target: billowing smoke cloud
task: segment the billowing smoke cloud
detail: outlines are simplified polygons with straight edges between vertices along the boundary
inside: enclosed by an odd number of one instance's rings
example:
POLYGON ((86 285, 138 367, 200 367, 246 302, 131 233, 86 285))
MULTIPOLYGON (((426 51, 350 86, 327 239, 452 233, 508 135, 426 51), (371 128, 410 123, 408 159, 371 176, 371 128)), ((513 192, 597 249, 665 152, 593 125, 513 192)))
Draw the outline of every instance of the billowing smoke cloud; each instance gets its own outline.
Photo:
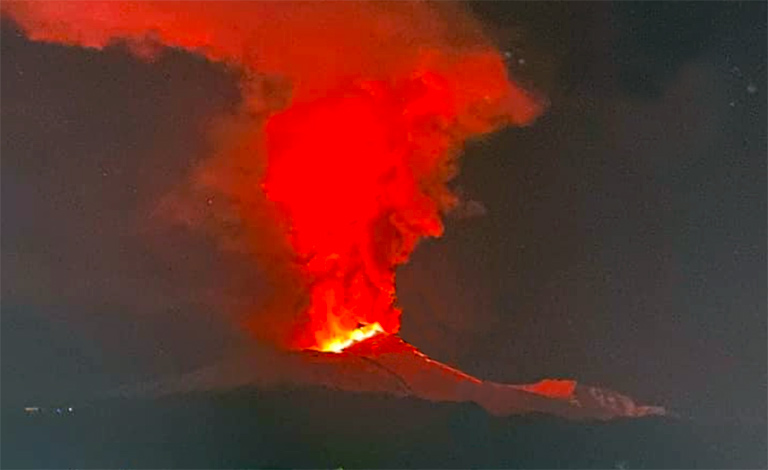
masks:
POLYGON ((193 169, 188 190, 175 192, 160 204, 160 213, 209 229, 226 247, 253 256, 272 282, 272 297, 245 312, 246 324, 257 336, 287 347, 339 350, 354 339, 380 332, 397 333, 401 314, 395 303, 395 267, 407 260, 421 238, 443 234, 441 215, 457 206, 457 198, 446 185, 457 173, 457 157, 465 140, 509 124, 527 124, 541 112, 539 103, 510 80, 502 57, 483 36, 480 26, 459 7, 445 3, 365 2, 13 2, 1 6, 33 39, 101 49, 116 39, 129 42, 137 55, 150 59, 165 46, 182 48, 231 65, 242 74, 243 106, 238 114, 220 120, 211 131, 216 153, 202 167, 193 169))

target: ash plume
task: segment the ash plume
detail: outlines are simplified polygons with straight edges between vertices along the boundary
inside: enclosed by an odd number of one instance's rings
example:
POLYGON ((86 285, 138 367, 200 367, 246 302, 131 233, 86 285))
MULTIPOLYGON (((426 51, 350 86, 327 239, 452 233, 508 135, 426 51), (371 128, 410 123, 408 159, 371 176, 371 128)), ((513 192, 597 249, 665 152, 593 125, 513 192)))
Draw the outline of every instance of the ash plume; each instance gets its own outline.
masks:
POLYGON ((271 294, 259 304, 242 307, 243 324, 259 338, 283 347, 337 351, 358 339, 382 332, 397 333, 401 323, 395 295, 395 267, 406 262, 421 238, 442 236, 442 215, 460 205, 446 184, 457 174, 459 153, 465 141, 507 125, 526 125, 542 111, 541 102, 510 80, 503 57, 483 34, 481 25, 457 5, 443 3, 357 2, 5 2, 1 12, 12 17, 33 40, 100 49, 117 40, 126 41, 137 56, 150 61, 166 47, 180 48, 230 66, 241 75, 242 103, 238 113, 217 118, 209 131, 215 151, 205 163, 190 170, 189 182, 158 203, 158 215, 205 230, 220 241, 221 247, 254 258, 254 270, 269 277, 271 294))

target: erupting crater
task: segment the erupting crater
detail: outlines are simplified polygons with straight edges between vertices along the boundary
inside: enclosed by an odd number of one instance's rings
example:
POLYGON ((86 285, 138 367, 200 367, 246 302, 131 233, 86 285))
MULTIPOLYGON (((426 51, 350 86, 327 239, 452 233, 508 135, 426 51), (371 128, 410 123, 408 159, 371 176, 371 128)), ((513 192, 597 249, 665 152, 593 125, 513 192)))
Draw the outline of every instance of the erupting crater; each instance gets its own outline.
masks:
POLYGON ((518 385, 496 383, 479 379, 429 357, 396 335, 381 333, 357 342, 338 352, 322 352, 314 350, 287 352, 274 351, 270 356, 246 353, 173 380, 144 385, 139 388, 120 393, 166 395, 204 390, 211 391, 252 387, 269 389, 300 384, 344 391, 389 394, 402 397, 413 397, 438 402, 474 402, 493 415, 504 416, 532 413, 544 413, 571 419, 595 419, 604 420, 623 417, 639 417, 668 414, 664 408, 637 404, 633 399, 613 391, 581 384, 573 380, 545 379, 535 383, 518 385))
POLYGON ((378 323, 368 325, 359 325, 356 329, 349 331, 340 331, 337 336, 319 344, 318 350, 322 352, 340 353, 347 348, 357 343, 372 338, 384 331, 378 323))

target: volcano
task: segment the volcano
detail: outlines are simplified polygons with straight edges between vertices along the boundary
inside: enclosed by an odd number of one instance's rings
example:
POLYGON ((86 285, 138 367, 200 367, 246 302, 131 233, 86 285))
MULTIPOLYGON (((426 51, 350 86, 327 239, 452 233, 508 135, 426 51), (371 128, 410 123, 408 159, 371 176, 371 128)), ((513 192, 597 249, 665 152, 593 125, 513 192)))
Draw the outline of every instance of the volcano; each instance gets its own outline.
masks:
POLYGON ((120 394, 157 397, 204 391, 214 392, 246 387, 265 389, 284 387, 298 387, 318 386, 341 391, 386 394, 401 397, 413 397, 436 402, 474 402, 494 416, 507 416, 531 413, 544 413, 568 419, 607 420, 617 418, 633 418, 668 414, 664 407, 639 405, 631 398, 611 390, 581 384, 573 380, 545 379, 533 384, 504 384, 481 380, 431 358, 396 335, 380 334, 354 344, 338 353, 319 352, 313 350, 265 354, 252 351, 218 364, 170 380, 144 384, 138 387, 122 390, 120 394))
POLYGON ((665 413, 661 408, 640 406, 621 394, 560 379, 525 385, 505 385, 480 380, 430 358, 400 338, 401 314, 395 289, 397 268, 407 262, 420 241, 444 235, 443 217, 463 203, 451 184, 459 171, 459 157, 468 142, 509 126, 530 126, 546 110, 546 100, 511 76, 506 56, 493 43, 467 9, 439 3, 307 2, 12 2, 2 7, 33 40, 102 50, 119 39, 137 55, 151 62, 154 49, 178 48, 236 70, 243 90, 239 108, 210 133, 213 152, 203 163, 189 167, 189 180, 158 203, 158 213, 212 236, 220 248, 252 261, 269 292, 231 312, 257 343, 273 347, 266 355, 247 353, 235 360, 150 388, 157 393, 244 385, 311 384, 342 390, 413 396, 434 401, 475 402, 494 415, 545 412, 571 418, 611 418, 665 413))

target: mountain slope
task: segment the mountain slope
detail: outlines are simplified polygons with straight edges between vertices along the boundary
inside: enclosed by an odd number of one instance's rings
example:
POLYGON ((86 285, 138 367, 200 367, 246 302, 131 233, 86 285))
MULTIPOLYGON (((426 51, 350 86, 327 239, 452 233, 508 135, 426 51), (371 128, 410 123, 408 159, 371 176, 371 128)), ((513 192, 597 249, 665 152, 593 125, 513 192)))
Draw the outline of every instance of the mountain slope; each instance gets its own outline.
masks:
POLYGON ((137 389, 122 391, 130 395, 137 394, 159 396, 185 392, 222 390, 245 386, 269 388, 283 385, 322 386, 332 389, 357 392, 377 392, 400 396, 412 396, 437 402, 475 402, 492 415, 503 416, 536 412, 550 414, 572 419, 605 419, 667 414, 662 407, 637 405, 631 398, 609 390, 583 385, 571 380, 546 380, 533 384, 518 385, 502 384, 480 380, 430 358, 395 335, 380 335, 358 343, 338 354, 309 351, 294 353, 274 353, 267 358, 254 354, 191 373, 174 380, 145 385, 137 389))

